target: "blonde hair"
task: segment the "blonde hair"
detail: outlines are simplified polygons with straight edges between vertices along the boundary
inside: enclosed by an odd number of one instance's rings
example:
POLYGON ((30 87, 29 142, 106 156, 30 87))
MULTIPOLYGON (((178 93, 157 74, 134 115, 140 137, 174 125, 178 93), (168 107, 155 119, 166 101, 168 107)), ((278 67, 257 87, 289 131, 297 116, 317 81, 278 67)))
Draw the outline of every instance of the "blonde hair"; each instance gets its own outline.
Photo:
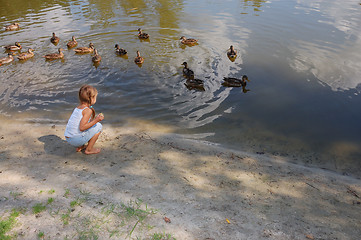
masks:
MULTIPOLYGON (((79 93, 79 99, 81 103, 86 103, 90 105, 88 106, 91 106, 92 98, 96 97, 98 93, 95 87, 88 85, 84 85, 80 88, 79 93)), ((92 118, 93 120, 95 116, 95 112, 94 108, 90 107, 90 108, 92 111, 92 118)))

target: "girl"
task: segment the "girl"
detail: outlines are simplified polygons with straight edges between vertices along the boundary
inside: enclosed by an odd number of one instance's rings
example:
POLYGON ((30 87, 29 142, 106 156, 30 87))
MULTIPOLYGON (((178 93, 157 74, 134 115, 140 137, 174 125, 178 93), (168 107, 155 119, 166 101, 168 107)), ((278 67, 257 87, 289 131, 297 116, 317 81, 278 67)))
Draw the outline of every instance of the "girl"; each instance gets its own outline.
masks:
POLYGON ((95 110, 91 107, 96 103, 97 95, 97 89, 89 85, 83 85, 79 91, 79 97, 80 103, 74 110, 68 121, 65 132, 65 137, 67 142, 76 147, 76 151, 79 152, 85 149, 85 154, 96 154, 100 152, 100 149, 94 148, 93 147, 99 136, 102 130, 102 126, 99 122, 103 120, 104 118, 103 114, 101 113, 95 117, 95 110), (88 142, 87 147, 85 144, 88 142))

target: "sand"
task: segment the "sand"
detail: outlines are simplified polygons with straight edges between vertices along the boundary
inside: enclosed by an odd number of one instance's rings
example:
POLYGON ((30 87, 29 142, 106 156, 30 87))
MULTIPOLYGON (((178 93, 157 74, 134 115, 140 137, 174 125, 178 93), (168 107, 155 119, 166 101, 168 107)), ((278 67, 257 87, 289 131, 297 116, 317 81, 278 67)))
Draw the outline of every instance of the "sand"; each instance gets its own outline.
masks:
POLYGON ((87 156, 83 153, 76 153, 74 148, 66 143, 63 136, 65 125, 47 125, 2 121, 0 133, 0 216, 2 221, 8 220, 13 208, 19 213, 12 228, 7 234, 20 239, 190 239, 227 239, 330 239, 355 240, 361 237, 361 179, 320 169, 301 166, 290 163, 286 157, 231 151, 210 143, 198 141, 175 135, 160 126, 149 129, 146 125, 113 127, 105 124, 104 129, 96 146, 103 150, 100 154, 87 156))

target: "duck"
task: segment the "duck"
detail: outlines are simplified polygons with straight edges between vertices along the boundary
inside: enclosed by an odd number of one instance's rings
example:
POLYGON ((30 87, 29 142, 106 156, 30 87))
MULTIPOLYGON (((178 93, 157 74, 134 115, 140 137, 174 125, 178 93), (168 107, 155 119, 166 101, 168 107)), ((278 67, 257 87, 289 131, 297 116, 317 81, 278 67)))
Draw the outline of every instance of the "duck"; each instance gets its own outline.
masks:
POLYGON ((137 51, 137 57, 135 57, 135 60, 134 60, 136 64, 142 64, 144 62, 144 58, 140 56, 140 52, 138 51, 137 51))
POLYGON ((189 70, 187 62, 183 62, 182 65, 184 66, 183 71, 184 76, 188 79, 194 79, 194 73, 190 68, 189 70))
POLYGON ((127 54, 127 51, 125 49, 121 48, 120 48, 118 44, 115 44, 116 51, 116 55, 117 54, 121 56, 127 54))
POLYGON ((139 38, 144 39, 148 39, 149 38, 149 34, 145 33, 142 32, 141 28, 138 28, 138 33, 139 31, 138 36, 139 38))
POLYGON ((243 75, 241 79, 230 77, 224 77, 222 85, 228 87, 245 87, 247 84, 246 80, 247 81, 249 81, 248 77, 245 75, 243 75))
POLYGON ((9 45, 4 47, 6 50, 11 51, 17 51, 22 49, 22 46, 19 44, 21 43, 15 42, 15 45, 9 45))
POLYGON ((205 91, 204 86, 204 81, 199 79, 187 79, 185 85, 189 90, 196 89, 196 90, 205 91))
POLYGON ((27 52, 24 52, 18 55, 17 58, 20 60, 26 60, 33 57, 34 55, 33 51, 35 50, 31 48, 29 48, 27 52))
POLYGON ((92 61, 95 63, 99 63, 101 61, 101 57, 98 53, 96 49, 94 49, 94 56, 92 57, 92 61))
POLYGON ((64 49, 60 48, 58 49, 58 53, 54 53, 45 55, 44 57, 48 60, 59 59, 64 57, 63 50, 64 49))
POLYGON ((53 44, 57 44, 59 42, 60 38, 56 36, 54 32, 52 34, 52 38, 50 40, 53 44))
POLYGON ((190 38, 188 39, 184 36, 183 35, 180 39, 182 44, 191 45, 195 45, 198 41, 199 40, 190 38))
POLYGON ((236 58, 237 54, 237 51, 233 49, 235 48, 231 45, 227 52, 227 56, 230 58, 236 58))
POLYGON ((89 43, 89 47, 80 47, 73 50, 77 53, 92 53, 94 50, 94 45, 91 43, 89 43))
POLYGON ((11 62, 15 59, 14 58, 12 53, 8 53, 8 56, 6 57, 0 58, 0 65, 6 64, 11 62))
POLYGON ((18 30, 20 27, 19 23, 14 23, 12 24, 11 24, 7 26, 4 27, 6 31, 13 30, 18 30))
POLYGON ((73 48, 73 47, 77 46, 78 43, 77 42, 74 36, 72 36, 72 40, 67 43, 67 47, 69 48, 73 48))

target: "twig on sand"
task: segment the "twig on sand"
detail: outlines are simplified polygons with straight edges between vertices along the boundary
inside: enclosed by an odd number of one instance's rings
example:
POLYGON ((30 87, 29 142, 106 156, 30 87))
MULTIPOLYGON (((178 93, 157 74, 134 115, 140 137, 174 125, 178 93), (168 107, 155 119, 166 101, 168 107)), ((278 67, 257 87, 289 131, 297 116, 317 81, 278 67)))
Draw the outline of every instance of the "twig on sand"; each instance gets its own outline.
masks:
POLYGON ((347 193, 349 193, 354 196, 358 198, 360 198, 356 192, 356 191, 352 189, 349 187, 347 187, 347 193))
POLYGON ((312 185, 306 182, 305 181, 306 184, 315 189, 319 191, 321 190, 312 185))

